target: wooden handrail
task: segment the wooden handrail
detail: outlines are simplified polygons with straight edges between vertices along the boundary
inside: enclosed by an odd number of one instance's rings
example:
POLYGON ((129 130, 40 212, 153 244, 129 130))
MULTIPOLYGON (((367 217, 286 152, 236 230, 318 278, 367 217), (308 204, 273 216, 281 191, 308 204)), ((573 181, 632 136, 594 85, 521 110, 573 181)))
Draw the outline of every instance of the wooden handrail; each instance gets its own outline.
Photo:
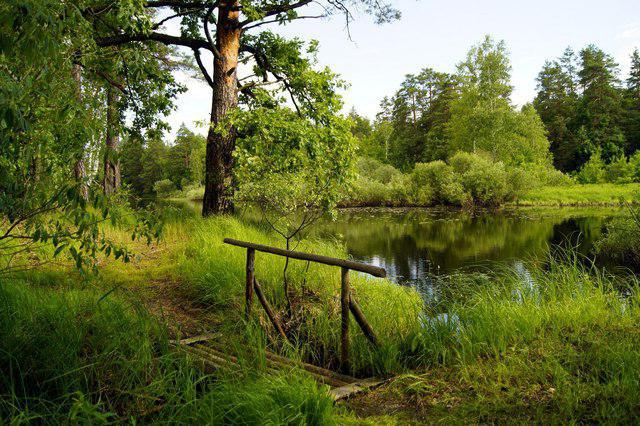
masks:
POLYGON ((287 336, 266 298, 255 276, 255 251, 259 251, 295 259, 304 260, 328 265, 341 267, 341 292, 340 296, 341 310, 341 326, 340 359, 341 367, 345 372, 349 370, 349 313, 353 315, 366 337, 375 347, 379 347, 377 338, 351 293, 349 271, 354 270, 367 273, 377 277, 386 277, 386 269, 354 261, 307 253, 282 249, 270 246, 237 240, 225 237, 224 243, 247 249, 245 293, 245 314, 248 321, 250 314, 254 291, 273 325, 281 336, 288 341, 287 336))
POLYGON ((346 269, 360 271, 374 276, 383 278, 386 277, 386 269, 370 265, 359 262, 320 255, 296 251, 282 249, 270 246, 237 240, 229 238, 225 238, 224 243, 245 248, 273 254, 290 258, 315 262, 328 265, 341 267, 346 269))

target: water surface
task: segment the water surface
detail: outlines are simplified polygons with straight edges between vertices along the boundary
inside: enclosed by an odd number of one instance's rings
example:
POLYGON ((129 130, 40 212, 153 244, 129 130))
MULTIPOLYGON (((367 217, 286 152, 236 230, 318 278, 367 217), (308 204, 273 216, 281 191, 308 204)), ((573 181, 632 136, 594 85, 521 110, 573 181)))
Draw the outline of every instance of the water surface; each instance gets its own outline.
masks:
POLYGON ((437 209, 358 209, 342 210, 335 222, 325 221, 316 226, 316 231, 324 236, 337 238, 345 244, 351 257, 357 260, 386 268, 391 279, 402 284, 418 284, 433 274, 444 274, 463 271, 480 271, 495 268, 496 264, 517 265, 526 261, 544 258, 557 246, 572 247, 585 256, 592 257, 594 244, 603 232, 605 223, 612 218, 626 213, 625 209, 607 208, 558 208, 552 209, 516 208, 497 211, 465 212, 457 210, 437 209))

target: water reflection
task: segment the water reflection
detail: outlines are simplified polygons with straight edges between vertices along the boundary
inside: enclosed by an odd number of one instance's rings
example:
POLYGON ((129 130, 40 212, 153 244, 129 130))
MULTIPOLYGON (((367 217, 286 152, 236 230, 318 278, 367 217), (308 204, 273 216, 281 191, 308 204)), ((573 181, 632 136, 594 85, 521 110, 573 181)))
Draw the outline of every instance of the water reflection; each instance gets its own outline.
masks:
POLYGON ((317 227, 317 232, 324 236, 336 237, 344 242, 351 256, 355 259, 386 268, 389 276, 397 282, 410 284, 427 290, 430 286, 430 275, 450 273, 461 270, 480 271, 496 267, 496 261, 513 265, 516 261, 529 260, 547 255, 552 246, 570 244, 583 254, 589 254, 595 241, 601 234, 605 222, 610 218, 624 212, 618 209, 555 209, 551 210, 519 209, 478 212, 474 213, 448 210, 399 210, 368 209, 342 211, 336 222, 324 222, 317 227))

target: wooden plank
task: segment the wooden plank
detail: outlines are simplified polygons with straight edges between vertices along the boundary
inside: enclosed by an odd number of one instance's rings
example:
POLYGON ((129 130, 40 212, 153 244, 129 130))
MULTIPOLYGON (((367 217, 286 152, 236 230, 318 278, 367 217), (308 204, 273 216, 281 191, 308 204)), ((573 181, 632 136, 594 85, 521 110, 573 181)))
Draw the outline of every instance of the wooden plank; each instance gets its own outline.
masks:
POLYGON ((330 389, 329 393, 333 397, 334 401, 337 401, 348 398, 358 393, 374 388, 385 382, 380 380, 374 379, 367 379, 361 381, 330 389))
POLYGON ((360 307, 355 300, 350 294, 349 305, 350 310, 364 334, 371 343, 376 347, 378 347, 378 341, 376 336, 372 328, 366 319, 360 307))
POLYGON ((268 351, 266 353, 266 358, 287 365, 294 366, 319 375, 330 377, 345 384, 351 383, 357 381, 356 378, 349 376, 330 370, 310 364, 298 361, 295 361, 268 351))
POLYGON ((255 262, 255 251, 252 247, 247 249, 246 268, 245 297, 245 316, 247 320, 249 319, 253 297, 253 290, 254 286, 253 284, 255 276, 254 268, 255 262))
POLYGON ((343 267, 341 271, 341 348, 340 359, 343 372, 347 372, 349 368, 349 314, 350 310, 349 306, 350 294, 349 269, 344 267, 343 267))
POLYGON ((366 273, 378 277, 386 277, 386 269, 358 262, 342 259, 296 251, 287 250, 265 245, 242 241, 229 238, 225 238, 223 243, 246 248, 251 248, 259 251, 295 259, 310 261, 333 266, 337 266, 366 273))
POLYGON ((208 334, 200 335, 187 338, 179 340, 170 340, 169 343, 173 345, 190 345, 201 342, 208 341, 212 340, 221 336, 221 333, 210 333, 208 334))

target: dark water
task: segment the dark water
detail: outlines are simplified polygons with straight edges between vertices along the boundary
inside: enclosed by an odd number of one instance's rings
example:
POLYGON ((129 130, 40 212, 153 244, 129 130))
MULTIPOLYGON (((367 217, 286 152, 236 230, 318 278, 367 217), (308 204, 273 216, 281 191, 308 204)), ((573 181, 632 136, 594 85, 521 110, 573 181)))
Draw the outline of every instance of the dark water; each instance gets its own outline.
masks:
POLYGON ((444 274, 462 271, 480 271, 495 268, 498 263, 509 265, 519 265, 526 261, 546 256, 557 246, 572 247, 585 256, 592 257, 594 242, 601 236, 605 223, 613 217, 626 213, 624 209, 596 208, 568 209, 515 209, 474 213, 447 210, 403 209, 358 209, 342 211, 335 222, 325 222, 318 225, 315 231, 324 236, 334 237, 344 242, 351 257, 357 260, 386 268, 389 276, 396 282, 420 286, 431 274, 444 274))

